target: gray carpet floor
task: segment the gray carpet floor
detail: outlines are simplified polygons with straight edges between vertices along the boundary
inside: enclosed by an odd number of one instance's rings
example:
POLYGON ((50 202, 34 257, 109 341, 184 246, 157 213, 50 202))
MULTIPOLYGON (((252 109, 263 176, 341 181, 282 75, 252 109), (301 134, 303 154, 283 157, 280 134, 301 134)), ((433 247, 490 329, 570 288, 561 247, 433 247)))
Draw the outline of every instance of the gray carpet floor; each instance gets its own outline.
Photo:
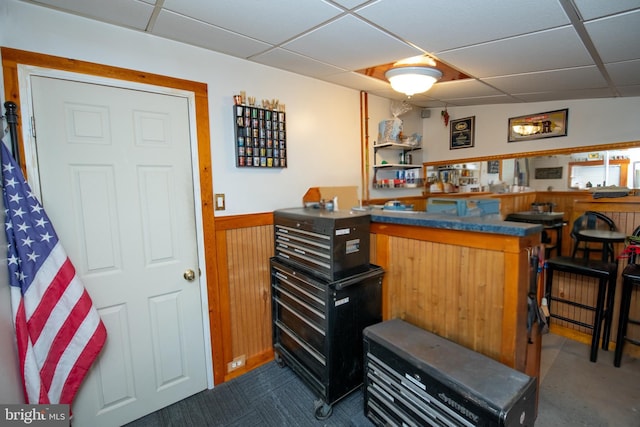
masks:
POLYGON ((364 416, 363 405, 363 394, 358 390, 350 394, 334 404, 332 415, 322 422, 314 417, 314 401, 318 398, 289 367, 280 368, 275 362, 271 362, 237 378, 217 386, 212 390, 207 390, 144 417, 127 425, 127 427, 177 427, 208 426, 253 427, 282 427, 286 426, 307 427, 327 426, 344 427, 370 427, 374 425, 364 416))
MULTIPOLYGON (((126 427, 188 427, 195 426, 268 427, 309 426, 370 427, 374 425, 363 414, 363 396, 360 390, 349 395, 334 405, 332 415, 322 422, 314 417, 314 402, 317 398, 303 382, 288 368, 281 368, 273 361, 240 377, 205 391, 130 423, 126 427)), ((544 336, 537 427, 562 427, 571 426, 594 427, 640 427, 640 360, 627 357, 623 358, 621 368, 613 368, 613 353, 600 350, 597 363, 589 363, 589 346, 548 333, 544 336)))

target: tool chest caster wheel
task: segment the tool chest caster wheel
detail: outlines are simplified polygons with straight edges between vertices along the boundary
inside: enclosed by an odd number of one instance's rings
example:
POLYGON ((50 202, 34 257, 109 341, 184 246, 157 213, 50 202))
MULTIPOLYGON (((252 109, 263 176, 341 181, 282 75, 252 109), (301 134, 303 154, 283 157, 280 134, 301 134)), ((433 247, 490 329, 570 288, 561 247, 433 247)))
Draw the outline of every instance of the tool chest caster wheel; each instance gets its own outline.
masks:
POLYGON ((332 406, 325 403, 322 399, 319 399, 314 402, 315 411, 314 414, 316 419, 320 420, 324 420, 330 417, 332 413, 332 406))
POLYGON ((280 355, 276 353, 274 356, 274 359, 277 364, 280 368, 282 368, 286 366, 286 364, 284 360, 280 355))

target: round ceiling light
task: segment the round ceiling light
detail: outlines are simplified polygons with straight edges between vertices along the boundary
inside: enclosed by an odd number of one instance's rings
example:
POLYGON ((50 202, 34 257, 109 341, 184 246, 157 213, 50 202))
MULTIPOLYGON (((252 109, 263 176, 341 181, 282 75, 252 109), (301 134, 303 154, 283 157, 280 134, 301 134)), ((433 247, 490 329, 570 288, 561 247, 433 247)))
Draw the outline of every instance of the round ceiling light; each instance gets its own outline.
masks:
POLYGON ((423 93, 430 89, 433 84, 442 77, 442 72, 435 68, 422 66, 406 66, 400 67, 392 68, 385 72, 385 76, 389 81, 394 90, 405 94, 411 96, 417 93, 423 93))

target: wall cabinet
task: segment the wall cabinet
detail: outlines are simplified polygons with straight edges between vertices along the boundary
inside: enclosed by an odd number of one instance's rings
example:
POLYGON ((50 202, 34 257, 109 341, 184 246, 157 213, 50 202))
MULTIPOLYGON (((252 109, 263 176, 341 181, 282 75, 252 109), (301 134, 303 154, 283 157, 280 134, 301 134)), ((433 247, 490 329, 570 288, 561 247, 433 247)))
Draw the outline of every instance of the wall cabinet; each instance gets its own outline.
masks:
POLYGON ((422 168, 422 164, 413 164, 417 159, 413 158, 414 152, 422 148, 417 145, 404 144, 387 142, 374 145, 374 162, 373 188, 415 188, 423 185, 423 180, 421 174, 422 168))

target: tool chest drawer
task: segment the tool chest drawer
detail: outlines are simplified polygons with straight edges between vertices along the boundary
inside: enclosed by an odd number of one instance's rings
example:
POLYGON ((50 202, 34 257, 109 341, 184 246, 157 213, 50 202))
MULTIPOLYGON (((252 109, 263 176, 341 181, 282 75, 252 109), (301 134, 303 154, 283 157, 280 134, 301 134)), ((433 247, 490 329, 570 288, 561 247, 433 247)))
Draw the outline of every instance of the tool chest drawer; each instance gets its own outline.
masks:
POLYGON ((274 356, 279 364, 288 366, 299 375, 319 397, 319 412, 328 416, 334 403, 362 385, 362 332, 365 327, 381 321, 381 290, 384 271, 379 266, 369 265, 366 272, 349 276, 338 281, 329 281, 285 263, 275 256, 271 260, 271 277, 274 356))
POLYGON ((365 328, 363 335, 365 366, 364 371, 364 403, 366 416, 378 426, 518 426, 535 426, 536 380, 497 361, 398 319, 394 319, 365 328))
POLYGON ((366 272, 369 268, 370 226, 370 217, 368 213, 345 211, 330 211, 306 208, 277 209, 274 213, 274 240, 275 257, 287 263, 293 265, 321 278, 329 280, 338 280, 354 274, 366 272))

